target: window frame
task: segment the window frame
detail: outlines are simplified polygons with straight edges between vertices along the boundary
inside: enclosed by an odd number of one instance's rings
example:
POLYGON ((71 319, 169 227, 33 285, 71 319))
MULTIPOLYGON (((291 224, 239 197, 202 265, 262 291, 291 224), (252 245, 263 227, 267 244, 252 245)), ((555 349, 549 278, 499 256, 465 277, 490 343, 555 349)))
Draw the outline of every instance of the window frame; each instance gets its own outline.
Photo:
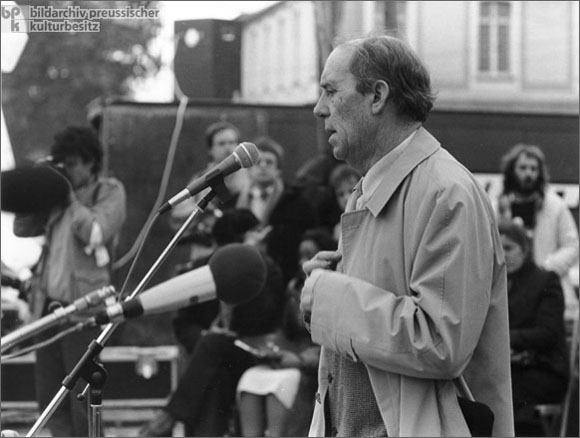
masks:
POLYGON ((478 79, 488 81, 508 82, 514 79, 515 58, 513 49, 514 45, 514 5, 508 1, 484 1, 478 2, 477 19, 477 45, 476 68, 478 79), (506 39, 504 50, 505 62, 508 67, 504 70, 500 70, 500 59, 502 51, 499 45, 500 30, 504 27, 506 39), (484 42, 482 30, 485 26, 488 30, 486 53, 483 52, 483 46, 484 42), (483 55, 487 57, 488 67, 487 71, 482 69, 482 59, 483 55), (507 15, 503 16, 499 13, 501 5, 507 6, 507 15), (485 17, 483 14, 485 5, 489 7, 489 13, 485 17))

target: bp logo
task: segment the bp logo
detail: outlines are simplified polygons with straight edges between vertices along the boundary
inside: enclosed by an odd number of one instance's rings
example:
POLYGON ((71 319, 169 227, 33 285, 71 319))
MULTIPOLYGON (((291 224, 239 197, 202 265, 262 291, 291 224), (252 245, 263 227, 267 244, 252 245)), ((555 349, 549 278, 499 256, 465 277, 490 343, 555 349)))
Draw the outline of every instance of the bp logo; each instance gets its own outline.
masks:
POLYGON ((1 33, 28 33, 28 22, 30 15, 30 6, 20 5, 1 5, 1 33))

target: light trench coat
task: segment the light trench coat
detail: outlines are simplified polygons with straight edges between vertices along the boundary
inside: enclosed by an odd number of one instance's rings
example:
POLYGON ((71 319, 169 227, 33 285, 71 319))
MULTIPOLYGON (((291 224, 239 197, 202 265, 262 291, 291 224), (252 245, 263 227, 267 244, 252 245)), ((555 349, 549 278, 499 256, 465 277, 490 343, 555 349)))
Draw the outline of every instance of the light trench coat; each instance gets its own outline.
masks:
MULTIPOLYGON (((336 271, 317 269, 308 277, 305 288, 312 287, 313 297, 311 332, 313 341, 365 365, 367 369, 374 394, 389 436, 469 436, 469 431, 459 408, 453 379, 463 374, 476 400, 489 404, 495 415, 493 436, 514 436, 511 392, 510 359, 505 262, 492 208, 486 195, 469 172, 460 164, 424 129, 420 128, 409 145, 394 150, 388 155, 389 166, 378 189, 372 195, 364 209, 343 214, 341 221, 342 232, 339 248, 344 256, 336 271)), ((319 366, 317 399, 309 436, 324 436, 324 402, 328 386, 328 365, 322 358, 319 366)))

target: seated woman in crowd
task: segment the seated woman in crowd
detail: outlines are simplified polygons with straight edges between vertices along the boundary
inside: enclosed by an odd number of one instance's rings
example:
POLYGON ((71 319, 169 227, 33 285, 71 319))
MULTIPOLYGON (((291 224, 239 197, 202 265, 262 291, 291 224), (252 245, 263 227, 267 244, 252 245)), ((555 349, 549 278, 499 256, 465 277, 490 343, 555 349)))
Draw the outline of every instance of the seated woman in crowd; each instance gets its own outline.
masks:
POLYGON ((544 270, 533 262, 531 254, 531 240, 523 227, 513 222, 501 222, 499 226, 507 265, 508 281, 509 325, 510 329, 512 386, 516 436, 538 436, 542 434, 541 429, 534 429, 533 413, 535 404, 560 402, 564 397, 568 376, 567 350, 563 317, 564 311, 564 298, 559 278, 556 273, 544 270))
MULTIPOLYGON (((282 331, 277 338, 279 349, 275 357, 247 370, 242 376, 238 385, 238 408, 240 415, 241 432, 243 436, 306 436, 311 419, 313 404, 320 347, 312 343, 310 335, 304 327, 299 307, 301 290, 305 279, 305 274, 302 270, 288 284, 282 331)), ((300 265, 322 250, 335 250, 337 244, 326 229, 319 228, 306 231, 301 240, 299 248, 300 265)))

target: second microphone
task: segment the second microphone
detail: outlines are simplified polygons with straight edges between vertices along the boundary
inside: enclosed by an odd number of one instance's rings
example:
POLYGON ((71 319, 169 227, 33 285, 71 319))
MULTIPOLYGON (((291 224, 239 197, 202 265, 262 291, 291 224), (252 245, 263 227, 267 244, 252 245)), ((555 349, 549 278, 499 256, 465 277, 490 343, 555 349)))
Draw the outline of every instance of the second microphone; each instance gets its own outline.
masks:
POLYGON ((187 187, 175 195, 159 208, 159 213, 161 214, 171 209, 176 205, 200 192, 208 187, 211 187, 217 180, 237 171, 242 168, 250 168, 258 162, 259 158, 259 151, 255 144, 248 142, 243 142, 237 146, 230 155, 204 174, 190 183, 187 187))
POLYGON ((119 322, 126 319, 180 309, 192 304, 204 302, 217 298, 229 304, 241 304, 250 300, 259 294, 262 290, 266 281, 266 266, 258 250, 251 246, 242 244, 229 244, 217 250, 210 259, 208 265, 194 270, 157 285, 135 298, 111 305, 95 316, 95 323, 100 324, 111 322, 119 322))

